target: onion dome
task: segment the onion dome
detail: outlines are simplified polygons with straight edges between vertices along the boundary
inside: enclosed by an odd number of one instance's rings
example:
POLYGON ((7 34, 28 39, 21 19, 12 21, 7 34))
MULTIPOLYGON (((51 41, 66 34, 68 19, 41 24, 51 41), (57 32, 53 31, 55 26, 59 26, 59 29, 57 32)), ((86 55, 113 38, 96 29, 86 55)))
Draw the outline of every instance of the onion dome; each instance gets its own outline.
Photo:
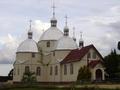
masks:
POLYGON ((78 48, 76 43, 73 39, 69 37, 69 29, 67 25, 67 16, 65 17, 66 19, 64 30, 64 36, 58 40, 58 41, 57 45, 56 50, 70 50, 77 49, 78 48))
POLYGON ((40 40, 38 41, 47 40, 59 40, 63 35, 63 34, 57 27, 57 20, 55 16, 55 6, 53 2, 53 8, 52 6, 53 10, 53 16, 51 20, 50 19, 51 27, 44 32, 40 38, 40 40))
POLYGON ((51 27, 56 27, 57 25, 57 20, 54 15, 50 21, 51 25, 51 27))
POLYGON ((34 40, 30 39, 26 39, 26 40, 22 42, 19 46, 17 50, 17 52, 38 52, 38 49, 37 44, 34 40))
POLYGON ((67 36, 64 36, 58 40, 58 44, 57 45, 56 50, 71 50, 79 48, 78 47, 75 41, 71 38, 67 36))
MULTIPOLYGON (((63 36, 63 32, 60 31, 57 27, 57 19, 55 17, 55 12, 53 10, 53 17, 50 21, 51 23, 51 27, 44 32, 40 38, 40 42, 42 40, 58 40, 63 36)), ((55 8, 54 5, 53 8, 55 8)))
POLYGON ((84 46, 84 42, 82 38, 82 32, 80 32, 80 36, 79 43, 79 48, 82 48, 84 46))
POLYGON ((65 22, 64 32, 64 36, 69 36, 69 29, 67 25, 67 18, 69 17, 65 16, 66 21, 65 22))
POLYGON ((64 36, 69 36, 69 29, 66 25, 64 28, 64 36))
POLYGON ((57 25, 57 19, 55 17, 55 8, 56 8, 53 2, 53 8, 52 6, 53 10, 53 16, 51 20, 50 19, 51 27, 56 27, 57 25))
POLYGON ((44 32, 40 38, 40 42, 42 40, 59 40, 63 35, 63 33, 56 27, 50 27, 49 29, 44 32))
POLYGON ((45 40, 59 40, 63 35, 63 34, 57 27, 57 19, 55 17, 55 10, 54 12, 55 6, 53 6, 53 16, 51 20, 50 19, 51 25, 51 27, 44 32, 40 38, 39 42, 40 41, 45 40))
MULTIPOLYGON (((30 23, 30 28, 28 32, 28 38, 25 40, 19 45, 19 47, 17 48, 17 52, 38 52, 38 47, 37 47, 37 43, 32 39, 33 33, 31 29, 31 23, 30 23)), ((31 21, 30 21, 31 22, 31 21)))
POLYGON ((75 27, 73 27, 73 37, 72 37, 75 42, 76 42, 75 31, 75 27))

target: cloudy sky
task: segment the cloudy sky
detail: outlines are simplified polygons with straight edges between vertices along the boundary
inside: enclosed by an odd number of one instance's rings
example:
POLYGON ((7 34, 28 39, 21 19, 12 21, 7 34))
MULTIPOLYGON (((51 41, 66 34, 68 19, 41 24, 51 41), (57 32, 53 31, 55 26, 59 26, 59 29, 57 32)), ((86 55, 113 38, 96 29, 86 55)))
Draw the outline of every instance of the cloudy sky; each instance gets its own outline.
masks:
MULTIPOLYGON (((103 56, 107 55, 111 50, 117 47, 117 43, 120 39, 120 0, 57 0, 55 1, 56 9, 56 17, 58 21, 58 26, 62 31, 64 27, 65 18, 64 18, 67 13, 68 17, 68 25, 70 29, 70 34, 72 38, 73 28, 74 26, 75 28, 77 43, 80 37, 80 31, 84 32, 83 33, 83 37, 85 44, 85 45, 94 44, 95 46, 100 52, 103 56)), ((38 41, 42 32, 50 26, 49 21, 52 16, 52 0, 0 0, 0 63, 13 63, 15 59, 15 53, 18 46, 21 42, 27 38, 27 32, 29 28, 29 21, 30 19, 34 22, 32 22, 32 26, 34 34, 34 38, 37 42, 38 41)))

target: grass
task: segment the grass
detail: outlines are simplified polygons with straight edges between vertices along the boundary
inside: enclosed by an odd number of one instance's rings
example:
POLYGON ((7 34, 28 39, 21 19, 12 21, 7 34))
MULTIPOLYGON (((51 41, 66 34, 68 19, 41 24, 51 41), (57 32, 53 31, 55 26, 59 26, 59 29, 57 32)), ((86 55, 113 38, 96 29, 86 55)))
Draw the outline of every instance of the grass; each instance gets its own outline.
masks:
POLYGON ((103 88, 105 89, 97 87, 96 86, 94 87, 89 87, 85 86, 81 87, 71 87, 73 86, 69 87, 64 87, 50 86, 46 86, 32 85, 29 86, 27 85, 22 84, 24 85, 6 85, 2 87, 0 87, 0 90, 120 90, 120 89, 116 88, 115 89, 111 89, 105 88, 107 89, 103 88))
MULTIPOLYGON (((55 88, 53 89, 53 88, 48 88, 48 89, 47 88, 15 88, 13 89, 11 88, 11 89, 7 89, 7 90, 120 90, 120 89, 102 89, 102 88, 100 89, 99 88, 75 88, 75 89, 71 89, 71 88, 55 88)), ((5 89, 6 90, 6 89, 5 89)))

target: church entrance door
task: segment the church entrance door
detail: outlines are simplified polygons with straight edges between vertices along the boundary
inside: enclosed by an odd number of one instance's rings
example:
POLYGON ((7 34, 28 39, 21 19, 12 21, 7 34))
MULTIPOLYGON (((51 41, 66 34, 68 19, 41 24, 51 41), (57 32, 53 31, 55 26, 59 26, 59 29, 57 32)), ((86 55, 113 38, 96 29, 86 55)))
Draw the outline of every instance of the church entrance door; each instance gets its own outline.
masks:
POLYGON ((102 70, 98 69, 96 71, 96 79, 97 81, 101 81, 102 79, 102 70))

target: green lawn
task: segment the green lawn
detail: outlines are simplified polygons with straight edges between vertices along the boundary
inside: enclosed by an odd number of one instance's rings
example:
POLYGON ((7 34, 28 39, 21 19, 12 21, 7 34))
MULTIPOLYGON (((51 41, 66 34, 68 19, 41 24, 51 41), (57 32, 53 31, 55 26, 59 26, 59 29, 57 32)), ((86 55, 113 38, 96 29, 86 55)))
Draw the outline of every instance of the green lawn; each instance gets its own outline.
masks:
POLYGON ((117 87, 113 89, 111 89, 109 87, 105 89, 104 87, 104 89, 102 88, 97 87, 93 86, 91 87, 85 86, 77 88, 76 86, 76 88, 70 87, 65 87, 51 86, 52 85, 46 86, 32 85, 26 86, 28 85, 5 85, 7 86, 0 87, 0 90, 115 90, 120 90, 120 88, 118 89, 117 88, 117 87), (109 89, 108 89, 108 88, 109 88, 109 89))
POLYGON ((98 88, 88 88, 84 87, 86 88, 77 88, 73 89, 69 88, 17 88, 5 89, 6 90, 120 90, 120 89, 104 89, 100 88, 102 89, 98 88))

